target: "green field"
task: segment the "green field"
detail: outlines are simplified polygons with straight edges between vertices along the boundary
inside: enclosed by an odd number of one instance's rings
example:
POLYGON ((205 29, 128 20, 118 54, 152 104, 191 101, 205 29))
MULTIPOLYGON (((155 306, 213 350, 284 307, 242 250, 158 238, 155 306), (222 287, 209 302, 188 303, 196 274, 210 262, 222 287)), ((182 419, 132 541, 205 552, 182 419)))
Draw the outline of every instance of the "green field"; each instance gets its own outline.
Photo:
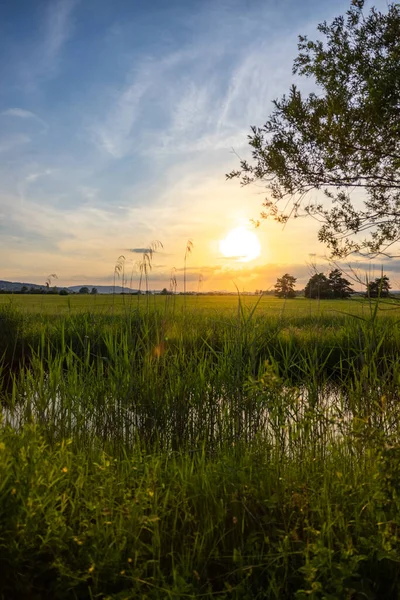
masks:
POLYGON ((400 348, 399 305, 394 301, 369 302, 365 300, 329 301, 221 296, 161 297, 0 295, 0 333, 2 426, 0 432, 0 598, 140 598, 307 599, 398 599, 400 595, 400 348))
MULTIPOLYGON (((187 311, 204 312, 208 314, 223 313, 235 313, 238 309, 238 296, 232 295, 215 295, 181 296, 143 295, 139 296, 111 295, 78 295, 62 296, 56 295, 0 294, 0 306, 14 306, 24 312, 46 314, 73 314, 81 312, 89 312, 109 314, 122 314, 138 309, 169 310, 173 307, 178 311, 182 311, 186 307, 187 311)), ((362 316, 368 316, 375 307, 375 301, 370 301, 359 297, 346 300, 311 300, 304 298, 298 298, 286 301, 268 296, 241 296, 240 301, 243 306, 250 310, 256 305, 256 314, 271 317, 282 316, 293 317, 331 315, 346 313, 362 316)), ((378 312, 400 317, 400 300, 381 300, 378 304, 378 312)))

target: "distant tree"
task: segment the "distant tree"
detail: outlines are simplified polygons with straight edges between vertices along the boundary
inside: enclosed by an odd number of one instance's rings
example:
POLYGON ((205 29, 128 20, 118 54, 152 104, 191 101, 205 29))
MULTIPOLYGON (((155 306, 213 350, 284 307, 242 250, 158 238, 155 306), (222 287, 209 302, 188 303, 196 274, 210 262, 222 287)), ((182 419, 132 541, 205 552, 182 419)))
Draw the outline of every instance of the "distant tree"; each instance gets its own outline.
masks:
POLYGON ((23 294, 24 294, 28 292, 28 287, 24 285, 23 287, 22 285, 21 292, 23 294))
POLYGON ((389 297, 390 293, 389 291, 391 288, 389 279, 386 275, 369 282, 368 284, 366 296, 372 298, 376 298, 378 297, 385 298, 389 297))
POLYGON ((307 284, 305 288, 305 297, 309 298, 320 299, 324 299, 331 298, 332 296, 328 278, 322 273, 315 273, 310 279, 307 284))
POLYGON ((331 297, 336 299, 341 297, 341 299, 350 297, 355 291, 350 287, 350 282, 342 277, 342 273, 339 269, 335 269, 329 273, 329 278, 328 280, 331 293, 331 297))
POLYGON ((92 287, 90 294, 93 295, 99 294, 98 293, 98 289, 96 287, 92 287))
POLYGON ((83 287, 79 289, 79 294, 89 294, 89 288, 87 287, 83 287))
POLYGON ((163 288, 161 292, 159 293, 162 295, 168 295, 171 293, 166 289, 168 288, 163 288))
POLYGON ((275 289, 275 296, 282 298, 295 298, 296 294, 294 289, 297 278, 294 277, 287 273, 280 278, 278 278, 276 284, 274 285, 275 289))
POLYGON ((69 293, 67 289, 62 289, 59 291, 59 295, 65 296, 70 294, 69 293))

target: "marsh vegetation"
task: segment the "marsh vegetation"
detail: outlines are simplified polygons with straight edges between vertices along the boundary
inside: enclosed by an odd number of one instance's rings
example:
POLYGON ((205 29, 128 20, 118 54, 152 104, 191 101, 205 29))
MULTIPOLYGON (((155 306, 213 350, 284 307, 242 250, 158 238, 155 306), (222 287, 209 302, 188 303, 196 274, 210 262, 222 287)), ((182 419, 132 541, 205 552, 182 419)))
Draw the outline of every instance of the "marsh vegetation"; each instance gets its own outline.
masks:
POLYGON ((121 297, 20 297, 4 300, 0 310, 0 340, 2 360, 2 426, 0 430, 0 592, 3 598, 230 598, 393 599, 399 596, 400 459, 399 428, 400 337, 398 304, 391 300, 362 300, 330 301, 158 296, 137 298, 121 297))

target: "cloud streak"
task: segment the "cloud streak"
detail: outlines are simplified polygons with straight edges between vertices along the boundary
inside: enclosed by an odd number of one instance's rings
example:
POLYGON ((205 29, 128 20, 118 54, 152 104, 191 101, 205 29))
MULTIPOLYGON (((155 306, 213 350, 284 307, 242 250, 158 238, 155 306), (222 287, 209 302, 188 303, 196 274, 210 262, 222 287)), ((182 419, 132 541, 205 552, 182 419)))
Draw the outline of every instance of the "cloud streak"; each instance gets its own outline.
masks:
POLYGON ((72 20, 73 11, 78 4, 79 0, 50 0, 42 15, 41 26, 41 36, 30 49, 28 57, 24 56, 20 73, 23 84, 27 91, 35 90, 40 84, 56 75, 59 68, 59 59, 64 46, 71 36, 73 31, 72 20))
POLYGON ((33 112, 25 109, 17 108, 19 107, 10 108, 5 110, 0 113, 0 116, 9 117, 26 120, 31 120, 35 121, 39 123, 43 126, 45 132, 48 128, 48 124, 41 118, 33 112))

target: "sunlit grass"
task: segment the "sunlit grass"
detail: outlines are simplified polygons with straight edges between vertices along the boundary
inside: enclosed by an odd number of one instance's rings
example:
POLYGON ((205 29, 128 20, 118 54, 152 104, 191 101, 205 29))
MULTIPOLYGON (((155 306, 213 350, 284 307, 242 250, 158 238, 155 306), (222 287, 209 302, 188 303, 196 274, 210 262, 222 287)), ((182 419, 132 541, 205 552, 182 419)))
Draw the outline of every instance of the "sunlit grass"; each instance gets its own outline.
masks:
MULTIPOLYGON (((85 312, 112 314, 113 306, 116 315, 128 312, 137 307, 144 309, 149 304, 151 308, 162 310, 168 305, 174 304, 177 310, 183 310, 186 302, 187 310, 196 312, 236 314, 238 305, 238 297, 234 295, 179 295, 173 296, 151 295, 132 296, 118 294, 114 295, 81 295, 77 294, 68 296, 48 295, 40 295, 0 294, 0 307, 12 305, 26 312, 45 314, 61 314, 85 312)), ((241 303, 250 310, 257 304, 256 314, 270 317, 283 315, 297 317, 338 316, 342 313, 350 313, 355 315, 368 316, 371 311, 371 301, 359 297, 346 300, 328 300, 320 301, 303 298, 298 298, 286 301, 268 296, 259 297, 255 296, 241 296, 241 303)), ((382 299, 379 303, 379 313, 400 318, 400 303, 397 299, 392 300, 382 299)))

